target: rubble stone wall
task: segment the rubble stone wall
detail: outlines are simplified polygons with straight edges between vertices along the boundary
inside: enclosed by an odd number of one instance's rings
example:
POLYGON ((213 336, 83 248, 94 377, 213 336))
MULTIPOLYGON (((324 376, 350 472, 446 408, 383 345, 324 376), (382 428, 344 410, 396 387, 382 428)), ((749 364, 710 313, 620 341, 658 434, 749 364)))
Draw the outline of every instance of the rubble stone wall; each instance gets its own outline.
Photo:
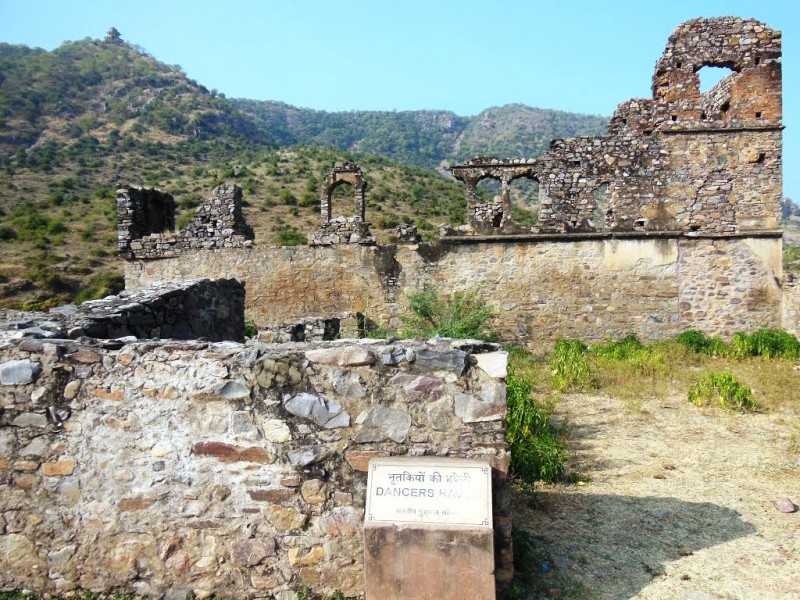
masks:
MULTIPOLYGON (((38 351, 25 351, 19 339, 0 343, 0 587, 63 595, 75 590, 134 593, 185 600, 191 592, 203 598, 215 593, 234 598, 295 597, 285 593, 306 586, 327 597, 338 591, 360 597, 363 588, 362 527, 368 459, 376 456, 429 455, 481 459, 494 466, 496 493, 500 491, 509 460, 504 434, 506 356, 495 348, 442 340, 436 343, 337 342, 281 345, 163 341, 129 343, 114 350, 86 341, 41 341, 38 351)), ((498 500, 495 513, 498 582, 510 579, 510 519, 498 500)))
POLYGON ((482 240, 382 247, 335 246, 331 247, 252 248, 247 250, 207 251, 202 254, 157 261, 145 261, 126 264, 126 285, 134 289, 159 280, 227 276, 246 282, 246 314, 260 326, 295 322, 309 315, 323 316, 356 311, 384 326, 397 327, 409 293, 430 285, 444 292, 475 288, 499 311, 494 325, 504 339, 540 348, 563 336, 593 340, 635 332, 644 339, 657 339, 694 327, 725 337, 739 330, 781 325, 781 238, 776 236, 703 238, 669 235, 658 237, 615 237, 609 234, 588 234, 582 237, 503 239, 488 237, 482 240))

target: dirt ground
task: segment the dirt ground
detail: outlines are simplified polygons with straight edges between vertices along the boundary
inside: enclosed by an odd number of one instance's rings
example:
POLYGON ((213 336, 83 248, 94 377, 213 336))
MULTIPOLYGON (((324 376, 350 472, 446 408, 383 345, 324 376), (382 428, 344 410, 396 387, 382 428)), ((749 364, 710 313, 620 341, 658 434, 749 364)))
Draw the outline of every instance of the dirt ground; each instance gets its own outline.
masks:
POLYGON ((602 396, 575 395, 563 398, 556 415, 569 430, 570 471, 587 479, 579 484, 538 486, 532 503, 519 496, 513 525, 526 531, 536 550, 529 566, 536 578, 537 597, 627 599, 715 600, 720 599, 800 599, 800 512, 784 515, 772 503, 786 496, 800 505, 800 421, 795 413, 773 411, 765 414, 735 414, 689 405, 684 396, 643 402, 641 410, 634 412, 615 399, 602 396))

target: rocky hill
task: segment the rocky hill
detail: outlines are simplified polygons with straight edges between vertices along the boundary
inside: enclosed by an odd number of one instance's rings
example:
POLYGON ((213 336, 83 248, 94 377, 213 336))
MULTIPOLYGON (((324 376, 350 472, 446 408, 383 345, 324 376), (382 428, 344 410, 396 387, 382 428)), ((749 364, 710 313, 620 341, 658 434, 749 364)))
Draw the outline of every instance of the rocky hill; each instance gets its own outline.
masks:
POLYGON ((518 103, 490 108, 473 117, 464 117, 448 111, 370 111, 328 112, 294 107, 280 102, 237 99, 232 103, 283 144, 317 145, 386 156, 405 164, 434 167, 482 154, 505 156, 536 156, 545 151, 552 139, 605 133, 607 118, 529 107, 518 103))
MULTIPOLYGON (((115 237, 113 190, 123 184, 158 186, 176 195, 182 222, 214 185, 231 178, 245 188, 246 212, 261 243, 301 243, 316 225, 319 184, 324 173, 337 161, 354 158, 366 168, 370 185, 368 214, 380 237, 400 222, 415 222, 428 237, 440 221, 458 222, 464 214, 463 190, 457 184, 435 172, 434 167, 476 154, 535 155, 544 150, 551 138, 602 132, 605 119, 513 105, 489 109, 472 118, 445 111, 382 112, 378 111, 328 112, 299 108, 276 102, 231 100, 189 78, 178 66, 166 65, 112 32, 106 39, 69 42, 52 51, 0 43, 0 306, 42 307, 74 299, 82 300, 113 291, 120 286, 119 265, 114 255, 115 237)), ((336 198, 336 205, 345 212, 349 198, 336 198)))

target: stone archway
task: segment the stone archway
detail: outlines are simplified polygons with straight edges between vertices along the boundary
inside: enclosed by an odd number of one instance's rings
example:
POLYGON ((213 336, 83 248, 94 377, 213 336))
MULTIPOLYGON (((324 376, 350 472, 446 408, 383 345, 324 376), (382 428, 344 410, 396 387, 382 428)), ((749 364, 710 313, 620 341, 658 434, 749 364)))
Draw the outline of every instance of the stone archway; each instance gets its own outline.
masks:
POLYGON ((332 197, 335 189, 345 183, 350 184, 354 189, 356 212, 354 216, 359 222, 366 222, 366 192, 367 184, 362 169, 356 164, 349 161, 335 167, 329 172, 321 194, 321 226, 329 225, 332 217, 332 197))

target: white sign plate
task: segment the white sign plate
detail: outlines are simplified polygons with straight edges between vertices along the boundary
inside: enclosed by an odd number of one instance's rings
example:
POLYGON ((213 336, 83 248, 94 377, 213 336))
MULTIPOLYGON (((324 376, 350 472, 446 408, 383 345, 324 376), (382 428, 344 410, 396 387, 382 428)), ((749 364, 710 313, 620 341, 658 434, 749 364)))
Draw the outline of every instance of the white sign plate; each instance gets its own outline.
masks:
POLYGON ((378 523, 442 525, 480 527, 492 527, 491 468, 487 463, 470 460, 434 457, 376 458, 369 462, 366 512, 365 519, 367 524, 378 523))

